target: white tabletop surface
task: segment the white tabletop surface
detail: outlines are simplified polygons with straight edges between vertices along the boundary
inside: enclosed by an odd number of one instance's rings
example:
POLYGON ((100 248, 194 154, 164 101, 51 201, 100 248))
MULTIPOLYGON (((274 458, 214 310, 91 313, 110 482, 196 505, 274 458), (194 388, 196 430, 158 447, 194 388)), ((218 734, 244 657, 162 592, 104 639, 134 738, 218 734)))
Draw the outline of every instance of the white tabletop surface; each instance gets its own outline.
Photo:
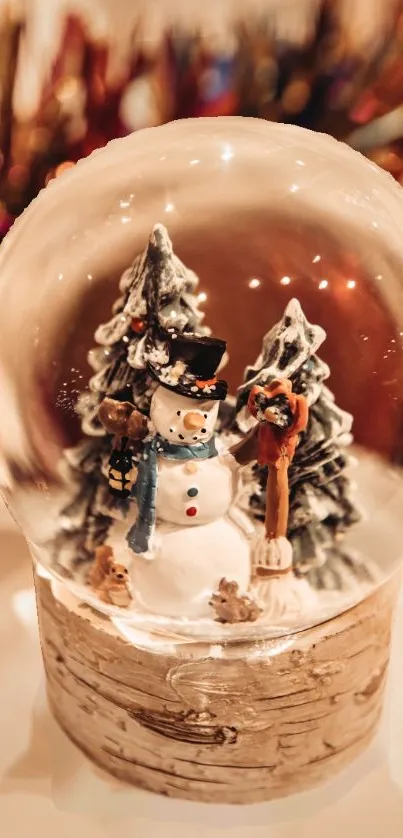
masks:
POLYGON ((279 802, 251 807, 223 807, 194 804, 162 798, 132 789, 111 779, 90 765, 58 729, 49 714, 44 696, 42 669, 28 553, 22 538, 0 508, 0 838, 144 838, 265 838, 379 838, 403 838, 403 595, 399 603, 389 683, 388 704, 379 738, 369 752, 331 785, 309 794, 279 802))

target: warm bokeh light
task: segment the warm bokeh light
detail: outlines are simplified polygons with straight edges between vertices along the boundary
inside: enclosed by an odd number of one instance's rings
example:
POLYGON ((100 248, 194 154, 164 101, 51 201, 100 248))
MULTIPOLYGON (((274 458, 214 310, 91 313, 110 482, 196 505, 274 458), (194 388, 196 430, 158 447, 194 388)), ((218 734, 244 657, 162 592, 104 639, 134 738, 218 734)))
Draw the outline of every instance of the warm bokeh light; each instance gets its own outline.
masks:
MULTIPOLYGON (((401 183, 403 179, 403 0, 349 4, 344 0, 297 0, 273 5, 262 0, 251 3, 246 14, 242 4, 227 2, 225 14, 192 11, 186 3, 174 3, 172 11, 153 11, 154 4, 121 2, 118 15, 111 0, 102 3, 102 14, 89 14, 84 0, 52 0, 52 12, 43 26, 43 3, 3 0, 5 13, 0 22, 2 57, 0 64, 1 113, 0 136, 0 194, 12 221, 46 183, 64 170, 62 161, 79 160, 115 137, 180 118, 241 114, 281 122, 289 122, 333 135, 357 148, 401 183), (151 47, 146 32, 153 32, 151 47), (17 10, 8 15, 8 4, 17 10), (13 167, 27 167, 24 173, 13 167)), ((234 153, 231 142, 221 143, 220 160, 229 165, 234 153)), ((189 172, 196 171, 201 159, 195 156, 188 161, 189 172)), ((294 177, 290 192, 299 192, 299 180, 294 177)), ((164 212, 177 211, 169 199, 164 212)), ((304 161, 297 157, 295 164, 303 172, 304 161)), ((312 253, 314 265, 321 260, 312 253)))
POLYGON ((64 162, 58 165, 55 170, 55 176, 58 177, 64 173, 65 172, 74 167, 75 163, 72 161, 64 161, 64 162))

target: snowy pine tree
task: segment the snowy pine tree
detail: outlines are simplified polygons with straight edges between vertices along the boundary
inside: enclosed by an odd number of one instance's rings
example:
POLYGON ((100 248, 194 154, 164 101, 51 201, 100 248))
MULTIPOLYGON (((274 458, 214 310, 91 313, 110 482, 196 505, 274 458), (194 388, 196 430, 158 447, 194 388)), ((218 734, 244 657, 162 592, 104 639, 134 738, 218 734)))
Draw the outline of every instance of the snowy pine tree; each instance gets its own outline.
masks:
MULTIPOLYGON (((330 376, 330 369, 315 353, 326 336, 322 328, 309 324, 298 301, 294 299, 287 306, 281 321, 272 328, 263 339, 262 350, 255 364, 246 370, 244 383, 239 392, 235 419, 236 429, 246 433, 253 421, 245 410, 250 388, 254 384, 265 384, 276 379, 291 379, 294 393, 306 395, 309 406, 309 419, 307 429, 302 434, 289 470, 290 504, 288 536, 293 546, 294 569, 302 574, 322 565, 336 553, 342 552, 337 543, 339 536, 361 518, 351 496, 351 486, 346 470, 351 461, 345 449, 351 442, 352 417, 336 405, 333 395, 323 382, 330 376)), ((267 469, 255 464, 249 471, 249 479, 246 486, 246 505, 257 520, 264 521, 267 473, 267 469)))
POLYGON ((70 500, 63 508, 58 523, 58 535, 53 544, 54 553, 58 564, 67 571, 72 570, 75 566, 92 558, 95 548, 103 543, 113 520, 109 508, 103 502, 108 483, 104 478, 98 479, 102 473, 103 461, 107 458, 109 443, 105 437, 103 440, 85 440, 72 449, 66 450, 62 470, 62 476, 69 487, 70 500))
POLYGON ((95 373, 89 381, 89 394, 82 395, 76 407, 82 419, 82 429, 88 435, 105 435, 105 431, 98 418, 98 408, 105 396, 128 399, 142 412, 147 413, 152 393, 152 384, 147 374, 148 351, 155 351, 154 335, 159 325, 164 330, 174 328, 179 332, 208 333, 201 325, 204 315, 199 309, 196 291, 198 284, 198 277, 184 265, 174 253, 167 231, 164 226, 158 223, 154 228, 144 251, 123 274, 119 286, 121 294, 114 305, 112 318, 96 330, 95 337, 98 346, 89 353, 89 362, 95 373))
MULTIPOLYGON (((94 372, 89 383, 89 391, 80 396, 77 407, 84 434, 91 437, 66 453, 64 468, 66 482, 71 486, 71 500, 62 510, 59 523, 60 535, 57 540, 55 553, 58 563, 67 569, 92 558, 96 547, 104 542, 113 520, 123 518, 127 512, 129 501, 118 500, 110 494, 108 484, 108 466, 113 440, 99 421, 98 412, 101 403, 106 396, 130 402, 147 416, 154 385, 148 374, 147 362, 162 350, 157 339, 159 330, 173 329, 178 332, 209 333, 202 325, 204 314, 199 308, 197 295, 198 277, 188 269, 175 254, 166 229, 159 223, 154 228, 144 251, 122 275, 119 285, 120 295, 113 306, 111 319, 96 330, 95 337, 97 347, 90 352, 88 360, 94 372)), ((134 446, 132 454, 134 464, 140 455, 140 446, 134 446)))

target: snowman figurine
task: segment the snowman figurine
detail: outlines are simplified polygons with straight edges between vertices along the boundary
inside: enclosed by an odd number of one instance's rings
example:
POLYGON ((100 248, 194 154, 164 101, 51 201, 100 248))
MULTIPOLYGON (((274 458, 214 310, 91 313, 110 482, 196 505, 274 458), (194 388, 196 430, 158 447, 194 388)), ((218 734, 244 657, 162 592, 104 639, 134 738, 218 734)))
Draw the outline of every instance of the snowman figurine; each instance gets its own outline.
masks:
MULTIPOLYGON (((251 577, 250 544, 249 538, 252 528, 246 517, 242 521, 235 505, 238 477, 238 462, 230 452, 220 453, 216 449, 215 429, 220 401, 226 398, 227 384, 216 375, 227 345, 221 340, 190 334, 168 334, 166 338, 165 353, 157 352, 158 360, 149 363, 149 371, 158 383, 151 400, 149 434, 146 440, 134 490, 137 503, 137 517, 126 537, 133 559, 131 568, 136 600, 149 610, 160 615, 189 618, 214 617, 211 600, 223 580, 237 585, 240 597, 245 601, 251 577)), ((252 609, 250 619, 256 619, 256 608, 252 609)))

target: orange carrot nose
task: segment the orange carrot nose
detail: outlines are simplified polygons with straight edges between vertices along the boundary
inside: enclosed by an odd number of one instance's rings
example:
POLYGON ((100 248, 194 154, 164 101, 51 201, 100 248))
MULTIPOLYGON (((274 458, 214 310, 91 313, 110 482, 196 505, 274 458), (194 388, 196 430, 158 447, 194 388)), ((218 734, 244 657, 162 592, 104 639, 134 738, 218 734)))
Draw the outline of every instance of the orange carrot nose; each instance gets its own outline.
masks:
POLYGON ((183 422, 185 429, 190 431, 194 431, 198 430, 202 428, 204 424, 204 417, 200 413, 192 412, 188 412, 185 416, 183 422))

